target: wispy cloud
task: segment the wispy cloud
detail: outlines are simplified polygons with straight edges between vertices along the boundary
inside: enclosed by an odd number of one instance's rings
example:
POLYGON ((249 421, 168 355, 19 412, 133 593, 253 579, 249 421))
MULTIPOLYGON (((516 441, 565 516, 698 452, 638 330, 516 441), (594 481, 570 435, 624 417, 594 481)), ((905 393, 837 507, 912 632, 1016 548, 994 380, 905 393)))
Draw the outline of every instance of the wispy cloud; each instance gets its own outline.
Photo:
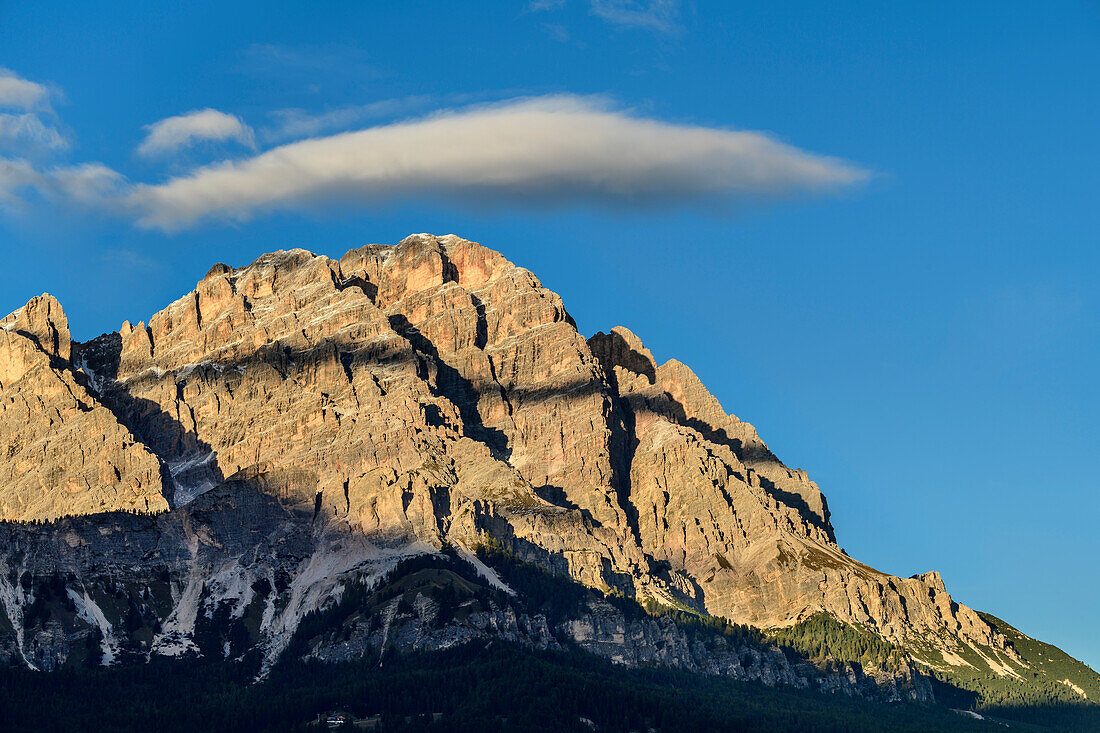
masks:
POLYGON ((0 110, 9 110, 0 112, 0 150, 4 149, 17 151, 22 155, 32 155, 49 154, 69 147, 69 139, 57 128, 57 118, 49 102, 56 92, 46 85, 24 79, 11 70, 0 67, 0 110))
MULTIPOLYGON (((271 124, 258 129, 258 136, 266 143, 271 144, 316 137, 324 133, 340 132, 364 127, 367 123, 390 122, 428 114, 438 110, 492 102, 508 97, 510 92, 498 92, 492 94, 456 92, 439 95, 433 94, 422 94, 378 100, 363 104, 343 106, 316 111, 299 108, 288 108, 276 110, 269 113, 271 124)), ((517 92, 513 89, 510 93, 513 98, 517 92)))
POLYGON ((280 86, 301 87, 313 92, 318 92, 335 84, 350 83, 358 84, 385 76, 386 72, 374 63, 364 49, 352 45, 336 44, 291 46, 280 44, 259 43, 250 45, 241 52, 236 67, 237 71, 259 79, 278 82, 280 86))
POLYGON ((133 210, 129 198, 133 189, 122 175, 107 166, 97 163, 40 167, 24 159, 0 158, 0 208, 15 212, 26 208, 25 192, 29 192, 57 206, 67 209, 75 208, 102 213, 127 214, 133 210))
POLYGON ((236 116, 208 108, 164 119, 146 127, 147 135, 137 149, 138 154, 148 157, 164 154, 202 142, 216 142, 235 141, 255 150, 254 132, 236 116))
POLYGON ((551 39, 560 43, 568 43, 571 38, 569 31, 564 25, 557 23, 544 23, 542 26, 543 30, 551 39))
POLYGON ((0 207, 9 210, 22 208, 21 190, 38 186, 40 182, 40 176, 33 166, 25 160, 12 160, 0 158, 0 207))
MULTIPOLYGON (((619 27, 643 29, 660 35, 675 35, 682 31, 680 0, 588 0, 590 14, 619 27)), ((526 7, 529 12, 537 12, 558 10, 566 6, 566 0, 530 0, 526 7)), ((546 28, 557 41, 567 33, 562 26, 546 28)))
POLYGON ((31 109, 46 103, 50 95, 49 89, 44 85, 24 79, 11 70, 0 67, 0 106, 24 109, 31 109))
POLYGON ((108 248, 101 253, 99 260, 115 267, 121 267, 133 270, 148 271, 164 270, 163 263, 141 252, 126 248, 108 248))
POLYGON ((270 126, 260 130, 261 137, 268 142, 276 142, 313 137, 323 133, 352 128, 368 121, 407 115, 416 112, 422 112, 438 103, 438 99, 430 95, 416 95, 405 97, 382 100, 360 105, 351 105, 315 112, 299 108, 277 110, 271 113, 274 123, 270 126))
POLYGON ((0 125, 0 152, 7 151, 18 156, 14 159, 0 155, 0 209, 11 211, 24 208, 23 192, 29 190, 45 198, 69 205, 75 203, 82 195, 79 186, 73 186, 73 176, 79 176, 76 168, 62 166, 45 169, 39 168, 56 153, 69 147, 69 140, 57 129, 57 118, 50 101, 59 94, 55 88, 23 78, 10 69, 0 67, 0 111, 0 125))
POLYGON ((26 112, 17 114, 0 113, 0 147, 25 149, 29 147, 37 150, 52 151, 61 150, 69 147, 69 142, 56 128, 43 122, 39 116, 33 113, 26 112))
POLYGON ((638 28, 664 34, 671 34, 680 31, 680 3, 676 0, 591 0, 591 13, 610 23, 620 26, 638 28))
POLYGON ((141 225, 169 230, 188 227, 204 220, 246 220, 260 213, 335 203, 371 206, 399 197, 434 197, 481 205, 494 204, 619 206, 728 201, 842 187, 865 179, 868 173, 844 161, 812 154, 781 143, 766 134, 673 124, 639 117, 592 98, 553 96, 464 109, 422 119, 288 144, 246 160, 209 166, 161 184, 137 186, 128 197, 141 225))

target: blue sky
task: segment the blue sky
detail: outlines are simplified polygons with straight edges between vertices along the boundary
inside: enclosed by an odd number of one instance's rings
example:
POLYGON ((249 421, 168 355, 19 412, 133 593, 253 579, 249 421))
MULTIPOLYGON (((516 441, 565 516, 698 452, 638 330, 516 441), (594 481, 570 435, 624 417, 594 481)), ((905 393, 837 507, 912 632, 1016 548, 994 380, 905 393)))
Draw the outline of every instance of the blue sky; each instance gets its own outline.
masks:
POLYGON ((675 357, 691 365, 728 410, 753 423, 787 464, 806 468, 830 498, 839 542, 854 556, 897 575, 939 569, 957 601, 987 610, 1099 667, 1098 497, 1100 205, 1100 11, 1094 3, 722 3, 585 1, 521 3, 313 3, 296 8, 222 1, 186 3, 0 3, 0 312, 12 310, 46 289, 61 299, 79 340, 143 319, 188 290, 216 260, 241 266, 265 251, 296 246, 335 256, 369 241, 392 243, 412 232, 456 233, 503 252, 561 294, 584 334, 626 324, 662 359, 675 357), (476 153, 457 157, 427 145, 438 135, 476 153), (535 158, 507 146, 519 134, 528 134, 535 158))

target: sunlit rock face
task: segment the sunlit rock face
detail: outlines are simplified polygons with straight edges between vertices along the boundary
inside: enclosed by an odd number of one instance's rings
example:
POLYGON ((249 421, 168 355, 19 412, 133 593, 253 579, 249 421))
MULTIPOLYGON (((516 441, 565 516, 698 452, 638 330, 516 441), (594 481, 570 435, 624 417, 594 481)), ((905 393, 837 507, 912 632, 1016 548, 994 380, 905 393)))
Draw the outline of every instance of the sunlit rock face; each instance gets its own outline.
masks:
MULTIPOLYGON (((194 290, 144 321, 85 343, 72 343, 60 303, 42 295, 0 322, 0 512, 7 543, 0 594, 10 625, 7 657, 46 667, 65 644, 48 645, 21 622, 33 594, 18 579, 66 574, 76 613, 69 634, 96 627, 105 656, 127 648, 96 578, 111 566, 160 589, 135 604, 149 633, 144 646, 150 653, 181 654, 194 648, 194 633, 223 606, 233 618, 255 617, 256 644, 269 662, 277 656, 305 614, 338 598, 349 578, 379 578, 402 557, 449 548, 463 553, 492 540, 524 559, 598 589, 690 608, 762 627, 787 625, 819 610, 869 626, 891 640, 947 648, 970 643, 1006 652, 1003 638, 971 610, 953 602, 936 574, 906 579, 883 574, 848 557, 836 544, 825 497, 803 471, 788 468, 769 450, 752 426, 727 413, 688 367, 674 360, 659 365, 638 337, 623 327, 583 338, 559 296, 497 252, 454 236, 419 234, 394 245, 366 245, 335 260, 299 249, 266 254, 244 268, 214 265, 194 290), (75 517, 44 529, 14 523, 75 517)), ((639 658, 672 658, 651 650, 639 658)))
POLYGON ((160 462, 146 447, 138 442, 79 380, 70 363, 71 345, 68 324, 59 302, 47 295, 33 298, 26 306, 0 320, 0 519, 21 521, 54 519, 62 516, 121 510, 151 512, 166 511, 160 462))

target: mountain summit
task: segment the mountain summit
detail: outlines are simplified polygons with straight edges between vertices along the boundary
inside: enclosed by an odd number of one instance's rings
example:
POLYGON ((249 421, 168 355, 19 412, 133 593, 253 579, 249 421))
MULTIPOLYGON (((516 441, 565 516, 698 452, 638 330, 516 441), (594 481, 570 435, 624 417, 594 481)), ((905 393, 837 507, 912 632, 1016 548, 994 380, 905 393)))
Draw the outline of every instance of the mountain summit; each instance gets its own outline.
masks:
POLYGON ((1100 695, 1100 679, 1083 665, 1056 681, 1016 629, 954 601, 937 572, 902 579, 851 559, 837 544, 825 496, 804 472, 780 462, 749 424, 726 412, 688 367, 674 360, 659 365, 634 332, 620 326, 584 339, 558 296, 497 252, 457 237, 418 234, 392 246, 366 245, 335 260, 299 249, 266 254, 244 268, 216 264, 193 290, 144 322, 74 344, 60 303, 44 294, 0 321, 0 591, 0 660, 45 670, 85 660, 106 664, 188 654, 253 659, 261 676, 286 653, 332 661, 401 649, 442 649, 476 638, 497 637, 543 649, 572 644, 625 664, 660 663, 705 672, 898 699, 931 699, 928 676, 1039 685, 1086 701, 1100 695), (792 663, 773 645, 785 632, 824 618, 895 650, 894 662, 831 672, 792 663), (442 614, 439 598, 418 590, 404 607, 377 596, 415 558, 452 558, 448 593, 470 593, 475 612, 442 614), (492 557, 592 589, 580 605, 556 615, 525 601, 492 557), (764 629, 774 641, 700 641, 658 611, 764 629), (656 613, 634 617, 616 600, 626 598, 656 613), (329 621, 302 640, 302 623, 329 621))

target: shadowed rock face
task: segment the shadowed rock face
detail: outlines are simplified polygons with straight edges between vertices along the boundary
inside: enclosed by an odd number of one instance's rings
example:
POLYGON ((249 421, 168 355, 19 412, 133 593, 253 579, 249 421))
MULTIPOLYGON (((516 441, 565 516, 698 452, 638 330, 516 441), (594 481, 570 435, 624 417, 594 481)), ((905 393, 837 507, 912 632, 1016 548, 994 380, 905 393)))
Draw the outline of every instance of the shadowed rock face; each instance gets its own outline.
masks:
MULTIPOLYGON (((307 611, 326 605, 350 574, 377 578, 399 557, 449 546, 465 551, 492 538, 519 556, 593 587, 701 610, 762 627, 786 625, 819 610, 872 627, 891 640, 948 649, 969 643, 1006 652, 1004 639, 972 610, 954 603, 935 573, 908 580, 883 574, 848 557, 837 547, 825 497, 803 471, 788 468, 771 453, 752 426, 726 413, 689 368, 674 360, 658 366, 636 335, 621 327, 583 339, 558 296, 496 252, 457 237, 421 234, 393 246, 367 245, 334 260, 297 249, 266 254, 245 268, 215 265, 194 290, 143 322, 83 344, 70 344, 67 325, 57 300, 42 295, 0 323, 0 519, 23 521, 130 509, 158 517, 112 517, 101 532, 92 517, 46 533, 16 525, 4 526, 12 547, 35 545, 35 555, 8 550, 0 575, 61 572, 90 577, 109 559, 139 574, 165 574, 168 590, 149 649, 171 655, 187 650, 201 614, 226 603, 242 614, 256 602, 263 650, 273 660, 307 611), (282 597, 278 604, 255 589, 265 582, 282 597)), ((0 596, 14 629, 29 600, 18 586, 0 578, 0 596)), ((19 632, 11 643, 30 662, 34 642, 19 632)))

